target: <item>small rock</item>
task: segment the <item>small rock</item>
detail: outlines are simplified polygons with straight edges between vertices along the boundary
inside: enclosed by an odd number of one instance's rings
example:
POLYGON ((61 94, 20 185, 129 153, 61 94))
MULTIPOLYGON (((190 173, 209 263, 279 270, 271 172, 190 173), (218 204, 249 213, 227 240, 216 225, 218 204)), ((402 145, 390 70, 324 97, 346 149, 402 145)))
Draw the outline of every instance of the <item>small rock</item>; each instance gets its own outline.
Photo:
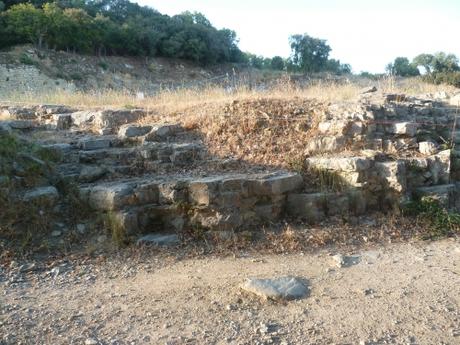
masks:
MULTIPOLYGON (((29 264, 24 264, 19 267, 19 272, 23 273, 30 272, 36 270, 37 267, 35 263, 27 263, 29 264)), ((14 261, 10 262, 13 263, 14 261)), ((11 263, 10 266, 11 268, 11 263)))
POLYGON ((97 345, 100 343, 94 338, 89 338, 85 340, 85 345, 97 345))
POLYGON ((332 258, 334 261, 336 266, 340 268, 343 268, 341 267, 345 266, 345 258, 344 256, 340 254, 335 254, 337 255, 332 256, 332 258))
POLYGON ((235 305, 231 304, 230 304, 226 306, 226 310, 231 311, 233 311, 237 309, 237 307, 235 305))
POLYGON ((62 235, 62 231, 60 230, 54 230, 53 232, 52 230, 51 236, 54 237, 58 237, 62 235))
POLYGON ((148 244, 160 246, 171 246, 178 245, 180 242, 179 238, 177 234, 148 234, 138 239, 137 244, 139 245, 148 244))
POLYGON ((84 234, 86 230, 86 228, 85 224, 77 224, 76 229, 77 227, 77 232, 81 234, 84 234))
POLYGON ((364 295, 369 296, 369 295, 373 295, 375 292, 373 289, 369 288, 367 289, 366 289, 363 291, 364 295))
POLYGON ((429 141, 422 141, 424 142, 419 142, 419 152, 426 155, 432 155, 438 152, 438 146, 436 143, 429 141))
POLYGON ((27 202, 38 202, 44 205, 53 205, 57 200, 59 196, 58 192, 56 188, 52 186, 45 187, 39 187, 35 189, 25 193, 22 199, 27 202))
POLYGON ((287 300, 298 299, 304 297, 308 294, 308 288, 299 278, 289 276, 270 279, 248 279, 245 283, 241 285, 241 289, 254 294, 267 300, 287 300))
POLYGON ((369 86, 371 87, 367 87, 360 90, 360 94, 364 94, 376 92, 377 90, 378 89, 374 86, 369 86))

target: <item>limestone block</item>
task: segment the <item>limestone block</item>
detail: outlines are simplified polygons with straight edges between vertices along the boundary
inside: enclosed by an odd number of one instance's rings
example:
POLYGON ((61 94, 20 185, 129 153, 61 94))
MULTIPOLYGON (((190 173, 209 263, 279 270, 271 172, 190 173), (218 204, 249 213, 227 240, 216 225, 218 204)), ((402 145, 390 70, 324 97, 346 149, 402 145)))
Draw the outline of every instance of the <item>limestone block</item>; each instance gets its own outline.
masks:
POLYGON ((125 124, 120 127, 118 131, 118 137, 121 139, 130 139, 139 137, 143 136, 147 134, 152 130, 152 126, 150 125, 125 124))
POLYGON ((270 175, 266 177, 258 179, 248 181, 249 191, 250 195, 267 195, 282 194, 288 192, 293 191, 301 187, 303 180, 299 174, 295 173, 284 173, 282 174, 270 175))
POLYGON ((386 131, 391 134, 400 135, 404 135, 412 137, 416 135, 418 126, 418 124, 410 122, 398 122, 400 123, 395 123, 391 125, 387 126, 386 131))
POLYGON ((117 223, 117 225, 121 227, 125 232, 125 233, 129 235, 137 233, 140 231, 138 217, 138 212, 135 208, 131 210, 126 210, 116 211, 114 214, 115 220, 117 223))
POLYGON ((460 107, 460 93, 458 94, 457 94, 453 96, 449 99, 449 104, 452 106, 460 107))
POLYGON ((309 194, 289 194, 287 200, 286 210, 288 214, 306 219, 309 222, 314 223, 324 219, 325 215, 325 210, 327 197, 328 197, 327 193, 313 193, 309 194))
POLYGON ((428 158, 428 168, 432 176, 432 184, 445 184, 449 182, 450 178, 450 168, 451 160, 450 158, 451 154, 451 150, 445 150, 429 157, 428 158))
POLYGON ((89 151, 92 150, 96 150, 108 148, 110 147, 112 143, 111 139, 101 137, 103 138, 87 138, 81 139, 78 143, 78 147, 83 150, 89 151))
POLYGON ((38 126, 38 122, 34 120, 13 120, 6 123, 13 129, 26 130, 32 129, 38 126))
POLYGON ((369 169, 372 165, 372 159, 367 157, 341 157, 323 158, 319 158, 313 157, 306 159, 307 166, 313 168, 325 170, 342 171, 350 171, 348 172, 363 171, 369 169))
POLYGON ((125 182, 113 184, 105 184, 81 188, 80 193, 81 197, 87 200, 92 208, 99 210, 103 210, 107 211, 121 208, 122 207, 133 203, 132 196, 133 190, 135 187, 135 183, 125 182))
POLYGON ((218 186, 222 178, 220 177, 210 177, 190 182, 188 187, 189 201, 194 204, 207 206, 214 202, 218 192, 218 186))
POLYGON ((187 189, 187 185, 185 181, 175 181, 173 182, 160 183, 158 186, 159 198, 159 204, 173 204, 184 203, 188 201, 187 189))
POLYGON ((138 184, 133 190, 133 195, 136 200, 136 204, 143 205, 141 204, 159 203, 159 190, 157 181, 149 181, 147 182, 143 182, 138 184))
POLYGON ((56 124, 56 128, 59 130, 67 130, 71 128, 72 124, 72 118, 70 114, 55 114, 57 115, 53 115, 53 119, 56 124))
POLYGON ((26 192, 23 196, 23 201, 28 202, 34 203, 38 205, 46 207, 50 207, 54 205, 57 201, 59 197, 58 191, 55 187, 51 186, 47 186, 45 187, 39 187, 32 190, 26 192))
POLYGON ((281 204, 275 204, 277 203, 274 204, 256 205, 254 209, 255 212, 258 218, 264 221, 273 221, 278 220, 280 216, 282 211, 282 207, 281 204))
POLYGON ((449 207, 452 203, 455 191, 455 184, 446 184, 444 185, 438 185, 434 186, 424 187, 417 188, 415 192, 415 196, 420 198, 423 197, 429 197, 439 201, 443 206, 449 207))
POLYGON ((168 137, 173 136, 182 131, 182 127, 180 125, 176 124, 161 124, 163 125, 158 125, 153 127, 149 134, 147 134, 145 140, 148 141, 163 141, 167 139, 168 137))
POLYGON ((436 153, 438 149, 438 145, 435 143, 431 141, 422 141, 424 142, 419 142, 419 152, 426 155, 432 155, 436 153))
POLYGON ((384 162, 376 162, 374 168, 377 175, 379 181, 376 183, 383 183, 385 187, 389 188, 397 192, 404 192, 406 188, 406 175, 405 162, 401 160, 396 161, 384 162))

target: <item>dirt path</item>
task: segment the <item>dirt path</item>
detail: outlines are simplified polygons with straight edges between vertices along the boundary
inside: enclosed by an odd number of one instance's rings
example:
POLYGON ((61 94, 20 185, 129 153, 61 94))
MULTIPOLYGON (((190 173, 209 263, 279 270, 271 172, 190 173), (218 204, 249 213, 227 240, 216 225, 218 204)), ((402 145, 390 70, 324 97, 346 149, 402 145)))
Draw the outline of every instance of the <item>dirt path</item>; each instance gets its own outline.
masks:
POLYGON ((0 270, 0 344, 296 344, 460 344, 460 242, 456 240, 444 240, 439 242, 403 244, 367 249, 354 253, 343 253, 357 255, 358 262, 348 267, 337 268, 329 253, 255 256, 251 255, 234 258, 213 258, 165 261, 154 255, 140 263, 128 260, 108 263, 96 263, 62 264, 53 268, 27 267, 0 270), (308 279, 311 295, 301 300, 282 303, 265 302, 241 292, 238 287, 247 277, 274 277, 292 275, 308 279))

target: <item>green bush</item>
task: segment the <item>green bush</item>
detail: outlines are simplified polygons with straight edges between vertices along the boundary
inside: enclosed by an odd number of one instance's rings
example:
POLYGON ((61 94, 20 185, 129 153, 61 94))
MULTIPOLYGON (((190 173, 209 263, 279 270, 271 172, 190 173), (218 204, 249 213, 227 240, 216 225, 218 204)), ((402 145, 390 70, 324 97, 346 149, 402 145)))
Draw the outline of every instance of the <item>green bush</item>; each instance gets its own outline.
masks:
POLYGON ((37 63, 37 62, 33 60, 30 56, 24 53, 19 58, 20 63, 28 65, 36 65, 37 63))
POLYGON ((460 214, 448 211, 445 207, 443 207, 439 201, 430 197, 423 197, 419 200, 409 202, 403 209, 403 214, 416 217, 423 221, 427 222, 430 228, 428 234, 424 237, 428 239, 432 239, 452 235, 460 231, 460 214))
POLYGON ((460 88, 460 72, 458 71, 452 71, 450 72, 436 72, 426 75, 423 77, 424 81, 436 84, 446 84, 455 86, 460 88))

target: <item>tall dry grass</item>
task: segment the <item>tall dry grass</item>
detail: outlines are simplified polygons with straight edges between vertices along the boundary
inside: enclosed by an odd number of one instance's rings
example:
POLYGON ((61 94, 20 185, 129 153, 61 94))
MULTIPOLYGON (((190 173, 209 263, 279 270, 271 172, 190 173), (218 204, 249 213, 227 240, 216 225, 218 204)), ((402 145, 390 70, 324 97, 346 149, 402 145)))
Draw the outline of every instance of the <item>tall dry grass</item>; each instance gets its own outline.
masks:
POLYGON ((360 87, 352 83, 342 84, 327 82, 318 82, 306 87, 297 87, 284 80, 280 80, 269 88, 251 88, 245 85, 239 85, 233 88, 226 88, 221 86, 211 85, 203 87, 176 89, 161 89, 156 94, 140 99, 132 92, 109 90, 86 92, 71 92, 65 91, 24 93, 14 92, 0 98, 0 102, 8 102, 22 104, 61 104, 83 108, 121 108, 125 107, 156 108, 169 109, 173 111, 181 107, 185 108, 203 103, 219 103, 237 99, 244 100, 263 97, 286 99, 299 98, 316 99, 322 101, 348 100, 358 95, 360 87))

